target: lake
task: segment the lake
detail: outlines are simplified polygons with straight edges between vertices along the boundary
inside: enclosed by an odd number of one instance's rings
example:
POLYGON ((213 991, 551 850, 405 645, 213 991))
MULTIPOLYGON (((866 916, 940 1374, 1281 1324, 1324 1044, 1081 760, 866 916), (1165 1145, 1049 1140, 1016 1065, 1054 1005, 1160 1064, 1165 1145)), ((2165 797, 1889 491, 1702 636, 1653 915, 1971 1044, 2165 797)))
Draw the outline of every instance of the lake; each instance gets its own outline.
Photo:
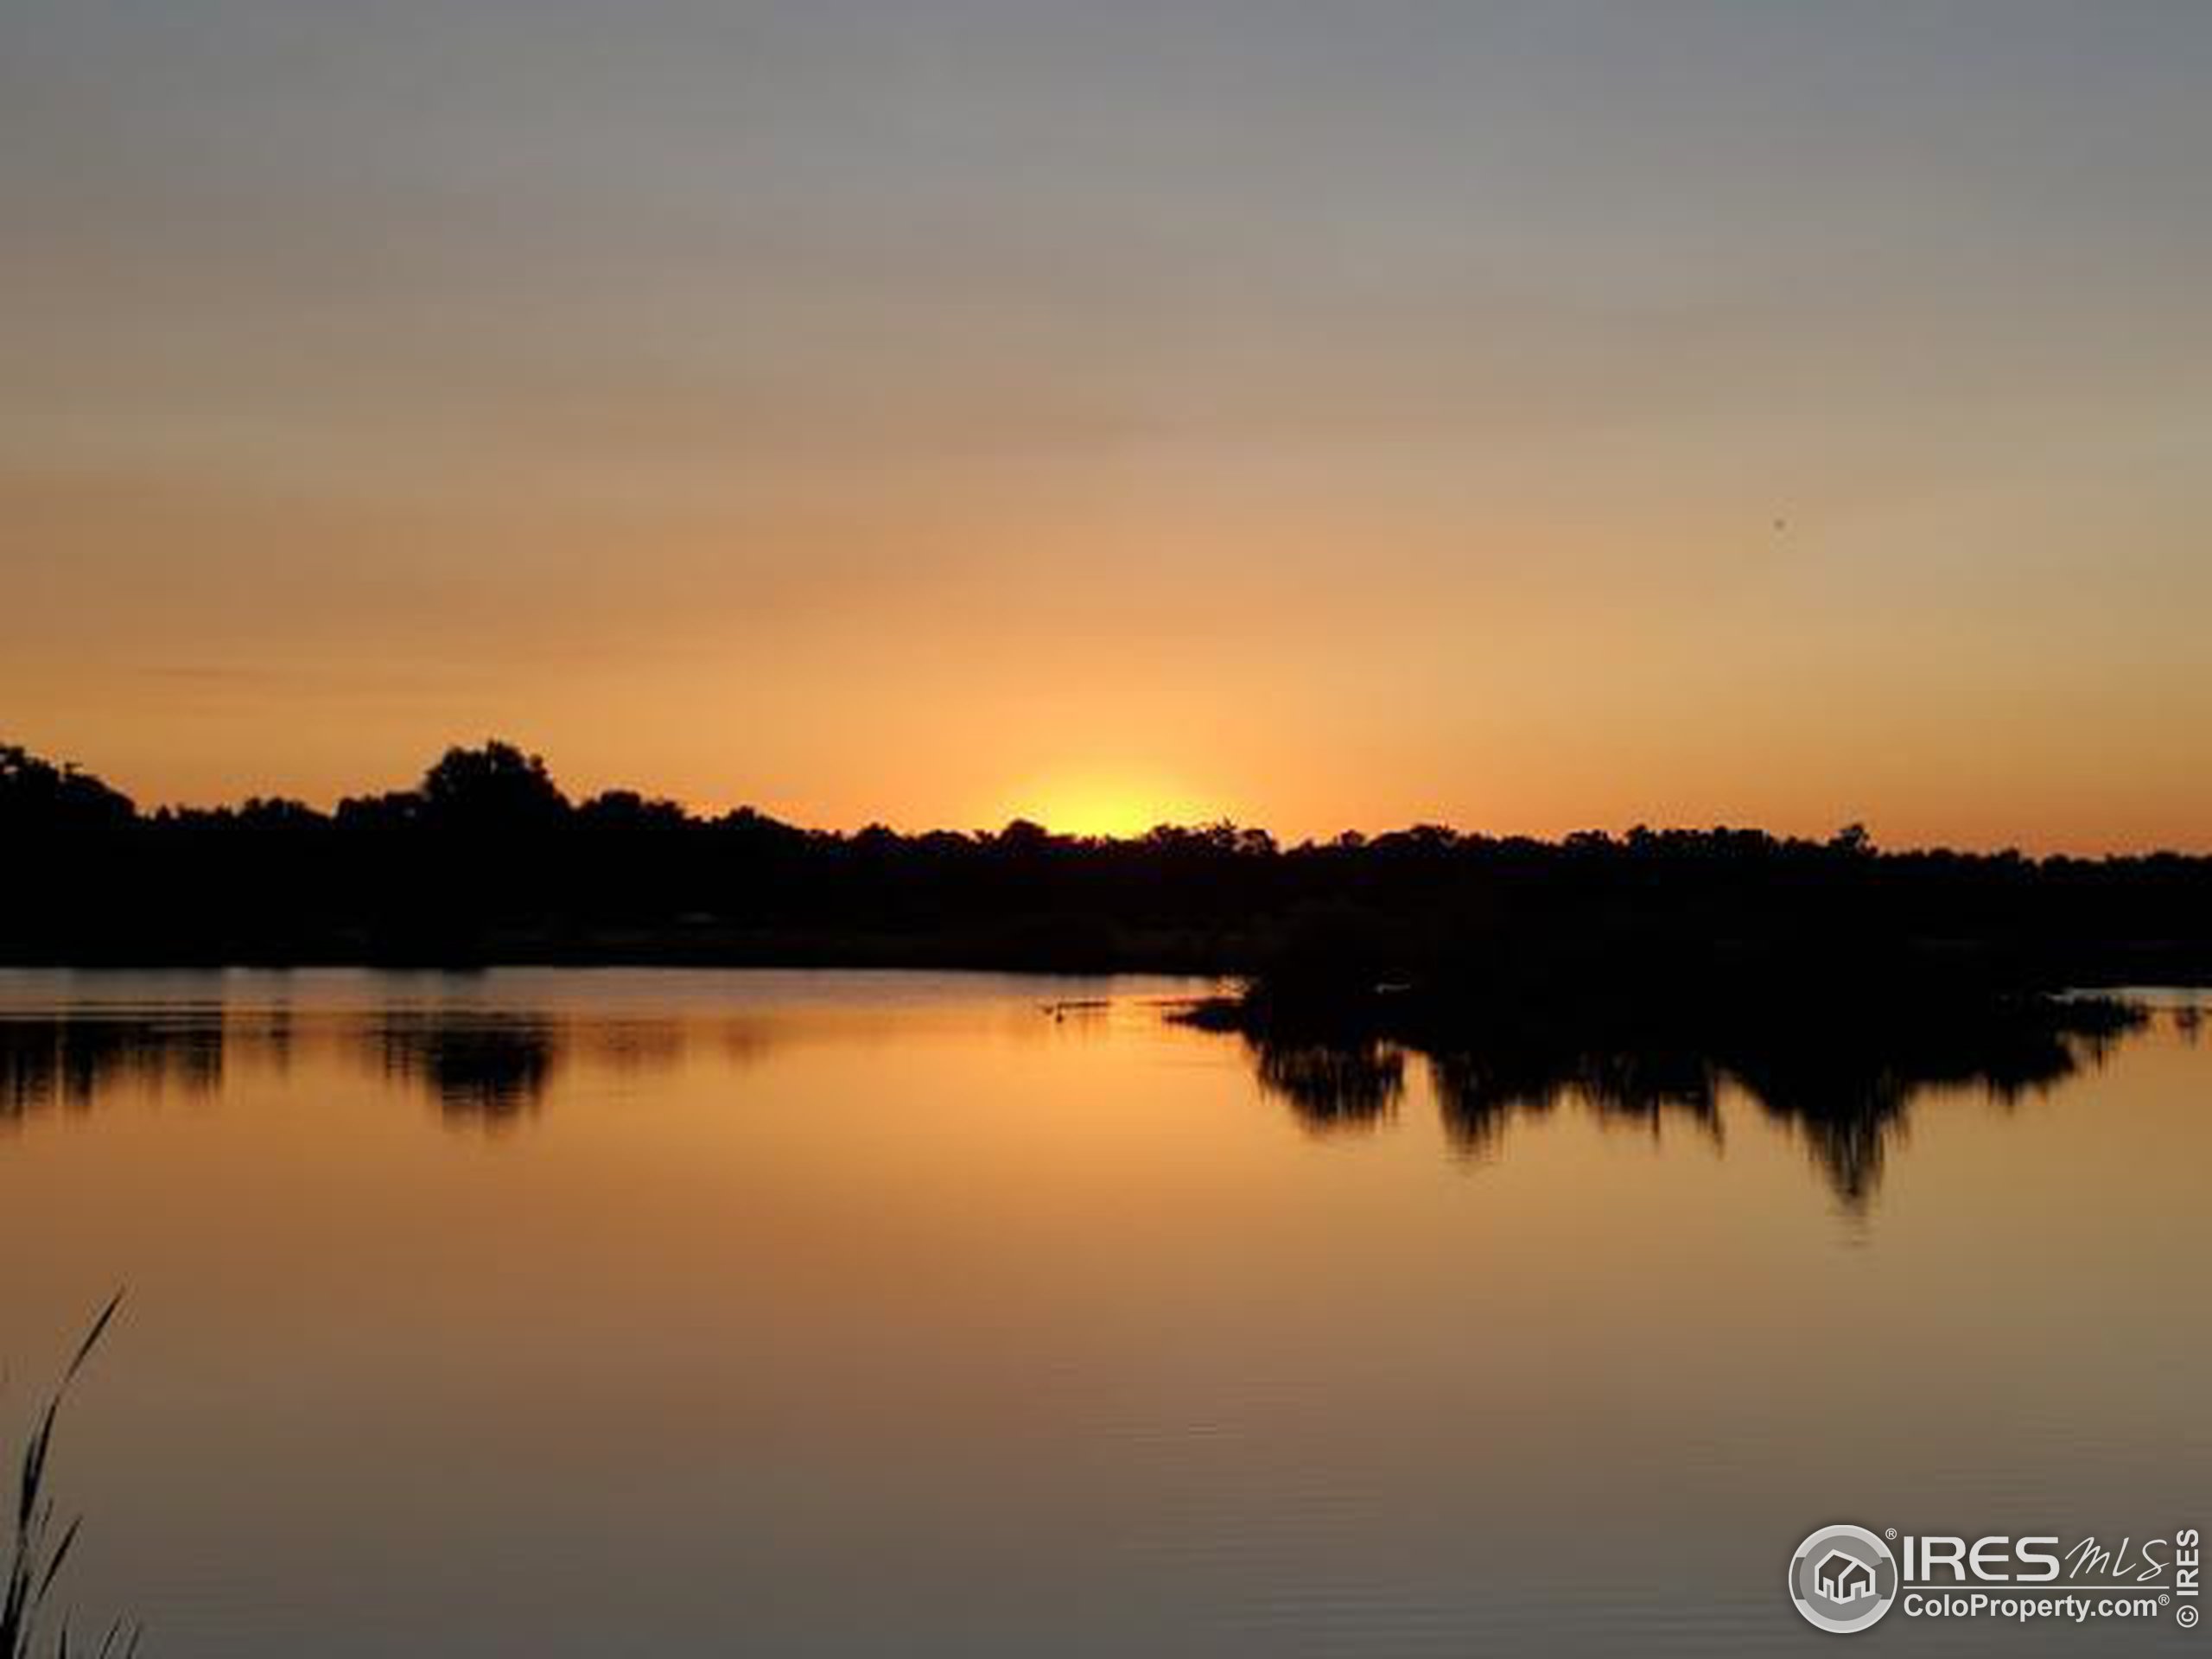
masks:
MULTIPOLYGON (((1816 1650, 1782 1586, 1796 1542, 1833 1520, 1920 1532, 2147 1535, 2205 1522, 2212 1054, 2189 997, 2164 995, 2141 1030, 2069 1046, 2063 1066, 1875 1079, 1862 1107, 1809 1112, 1726 1074, 1656 1084, 1586 1071, 1507 1084, 1398 1053, 1271 1052, 1166 1018, 1203 984, 962 975, 515 969, 471 975, 0 973, 0 1352, 10 1448, 94 1310, 120 1284, 125 1306, 67 1405, 54 1471, 63 1505, 88 1517, 62 1586, 85 1622, 144 1618, 149 1659, 416 1655, 1389 1655, 1816 1650)), ((2181 1649, 2202 1634, 1891 1618, 1875 1635, 1890 1653, 2181 1649)))

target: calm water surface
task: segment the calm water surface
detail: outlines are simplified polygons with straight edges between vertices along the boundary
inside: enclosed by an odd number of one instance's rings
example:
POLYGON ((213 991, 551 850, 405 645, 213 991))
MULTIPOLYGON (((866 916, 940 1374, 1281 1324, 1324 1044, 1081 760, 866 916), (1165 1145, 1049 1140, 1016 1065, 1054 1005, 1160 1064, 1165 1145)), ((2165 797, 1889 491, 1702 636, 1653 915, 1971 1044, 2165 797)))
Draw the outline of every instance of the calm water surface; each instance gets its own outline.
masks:
MULTIPOLYGON (((1161 1019, 1186 984, 917 975, 513 971, 477 976, 0 974, 0 1343, 11 1431, 107 1291, 128 1284, 128 1310, 70 1406, 57 1473, 89 1522, 67 1583, 84 1614, 144 1616, 150 1656, 1362 1654, 1814 1650, 1780 1587, 1794 1543, 1838 1518, 1916 1531, 2163 1532, 2209 1519, 2205 1304, 2212 1047, 2173 998, 2143 1033, 2072 1055, 2072 1076, 1919 1086, 1897 1077, 1864 1115, 1814 1120, 1722 1078, 1704 1102, 1573 1077, 1483 1096, 1410 1057, 1269 1055, 1161 1019)), ((1914 1626, 1895 1616, 1866 1639, 1891 1652, 2193 1650, 2202 1632, 1914 1626)))

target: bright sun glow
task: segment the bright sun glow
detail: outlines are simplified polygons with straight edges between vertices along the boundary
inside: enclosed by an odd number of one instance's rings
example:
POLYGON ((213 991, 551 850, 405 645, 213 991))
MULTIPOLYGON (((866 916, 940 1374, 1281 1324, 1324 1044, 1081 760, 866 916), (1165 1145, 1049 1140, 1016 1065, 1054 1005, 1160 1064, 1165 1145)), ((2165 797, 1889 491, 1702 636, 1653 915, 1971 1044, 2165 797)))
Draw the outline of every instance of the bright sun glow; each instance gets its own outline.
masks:
POLYGON ((1192 824, 1223 816, 1179 789, 1160 779, 1115 775, 1086 775, 1051 779, 1018 793, 1012 815, 1031 818, 1056 832, 1070 835, 1124 837, 1138 836, 1161 823, 1192 824))

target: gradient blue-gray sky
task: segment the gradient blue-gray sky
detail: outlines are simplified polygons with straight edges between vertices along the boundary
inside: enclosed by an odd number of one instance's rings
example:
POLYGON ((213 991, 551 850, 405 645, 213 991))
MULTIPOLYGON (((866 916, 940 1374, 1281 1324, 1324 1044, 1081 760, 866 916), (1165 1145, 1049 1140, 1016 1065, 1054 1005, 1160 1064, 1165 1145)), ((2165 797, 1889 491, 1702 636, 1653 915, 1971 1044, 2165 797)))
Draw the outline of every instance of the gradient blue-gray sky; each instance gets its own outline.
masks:
POLYGON ((1818 832, 1862 817, 1886 841, 2211 846, 2212 606, 2212 7, 2196 3, 1033 4, 115 3, 14 0, 1 27, 0 735, 82 760, 146 800, 335 791, 404 782, 447 741, 500 731, 542 749, 574 787, 622 783, 824 823, 984 823, 1026 810, 1082 828, 1225 811, 1300 834, 1429 817, 1502 830, 1730 819, 1818 832))

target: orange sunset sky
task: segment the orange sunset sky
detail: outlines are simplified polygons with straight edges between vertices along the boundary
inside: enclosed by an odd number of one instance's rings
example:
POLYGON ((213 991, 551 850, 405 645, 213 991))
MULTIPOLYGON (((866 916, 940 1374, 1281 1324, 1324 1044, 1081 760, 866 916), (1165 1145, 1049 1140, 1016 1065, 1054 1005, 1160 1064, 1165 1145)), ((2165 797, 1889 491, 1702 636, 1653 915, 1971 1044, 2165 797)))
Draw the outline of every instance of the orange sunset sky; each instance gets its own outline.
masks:
POLYGON ((410 782, 445 743, 500 734, 544 753, 571 793, 617 785, 828 825, 987 826, 1020 812, 1078 830, 1229 815, 1295 837, 1427 819, 1499 831, 1730 821, 1817 835, 1863 818, 1884 843, 2212 849, 2212 8, 2178 4, 1358 6, 1225 3, 273 4, 144 8, 24 0, 1 62, 0 739, 88 766, 147 804, 283 792, 317 800, 410 782))

